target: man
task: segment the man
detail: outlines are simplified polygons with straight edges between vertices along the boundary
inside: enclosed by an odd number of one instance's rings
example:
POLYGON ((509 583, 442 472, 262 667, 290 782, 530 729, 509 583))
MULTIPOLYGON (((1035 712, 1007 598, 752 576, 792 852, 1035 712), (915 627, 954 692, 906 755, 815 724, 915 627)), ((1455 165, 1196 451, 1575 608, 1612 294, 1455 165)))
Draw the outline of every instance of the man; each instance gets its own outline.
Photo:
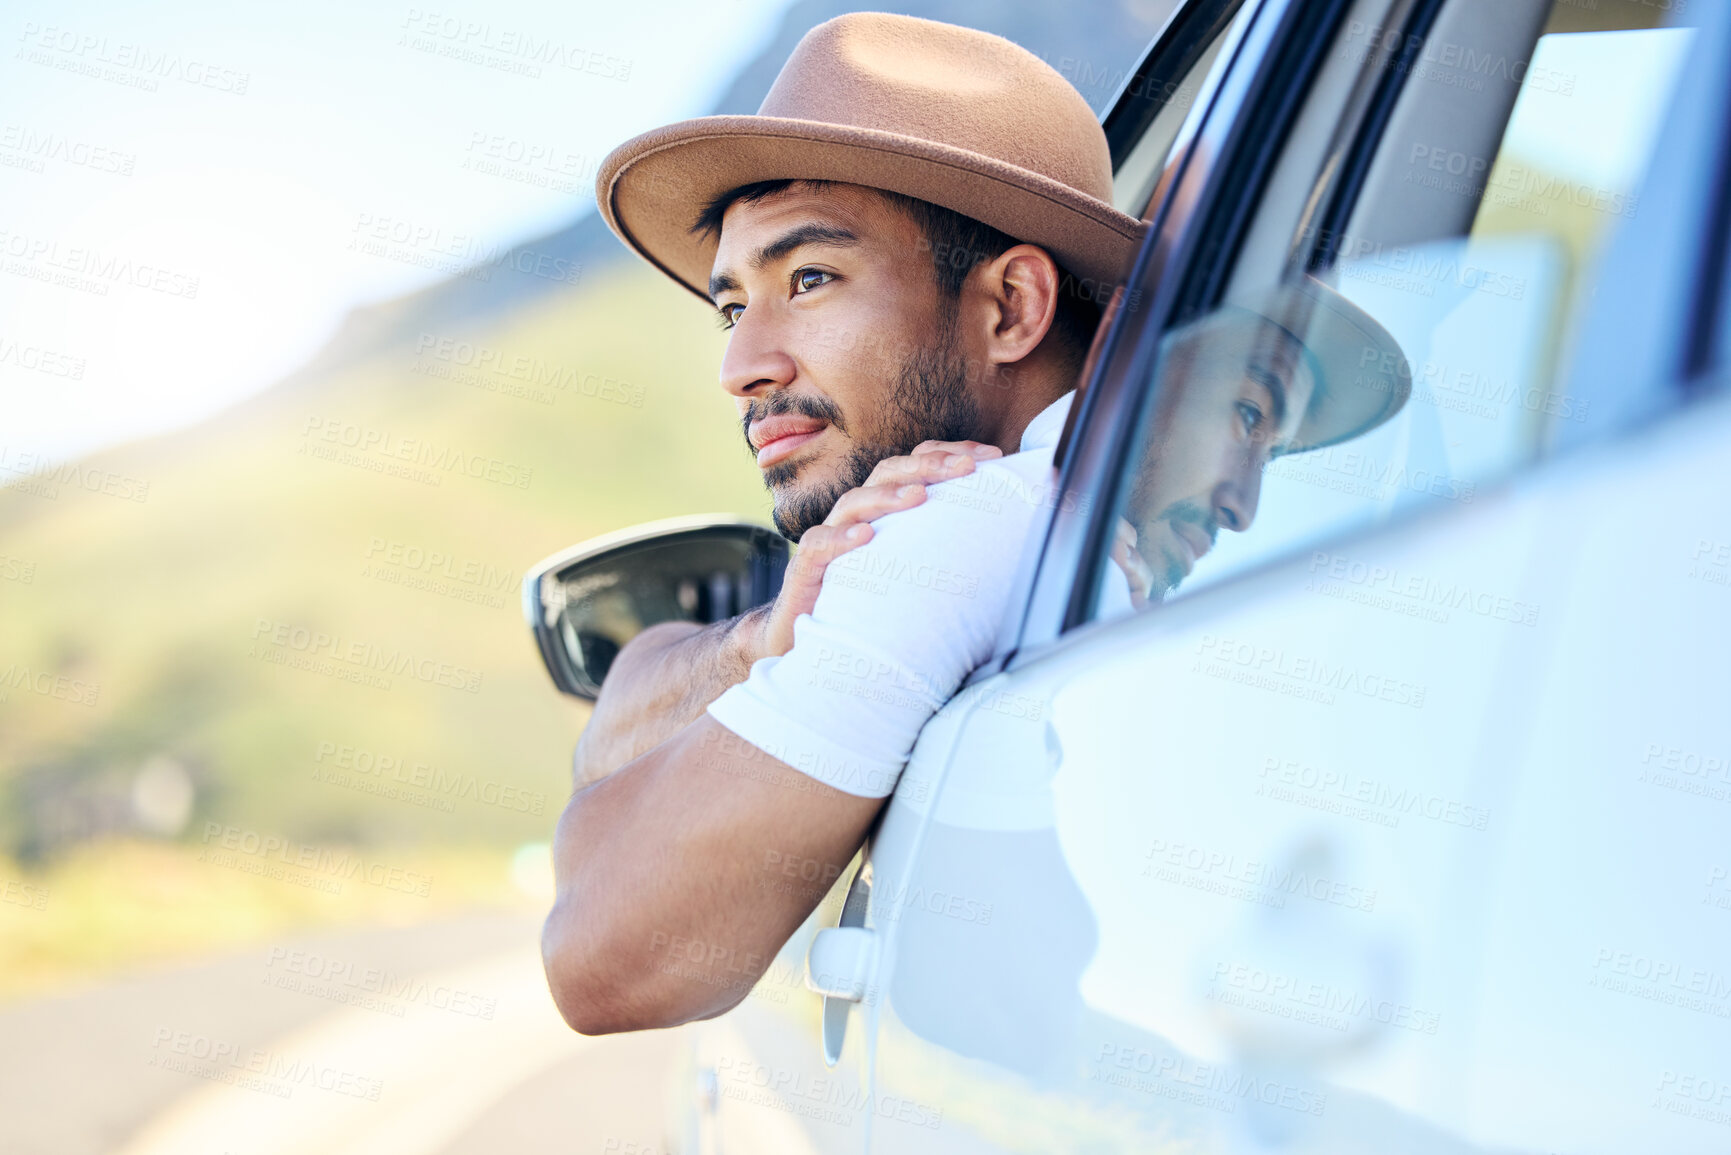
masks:
POLYGON ((555 852, 558 895, 542 939, 550 988, 568 1023, 585 1034, 669 1025, 722 1012, 738 1001, 819 896, 758 886, 765 850, 840 872, 893 787, 921 726, 995 646, 1024 542, 1051 497, 1052 456, 1094 321, 1085 301, 1127 265, 1140 225, 1110 207, 1111 170, 1105 139, 1082 97, 1038 58, 994 36, 910 18, 858 13, 818 26, 799 44, 756 117, 707 118, 648 133, 614 151, 597 177, 600 208, 621 239, 716 308, 731 337, 721 371, 775 498, 777 525, 801 542, 800 561, 773 607, 719 627, 652 629, 619 654, 578 753, 576 792, 559 822, 555 852), (664 966, 666 943, 702 942, 721 982, 664 966), (828 559, 858 549, 844 581, 823 580, 828 559), (942 482, 926 501, 920 482, 942 482))
POLYGON ((1230 305, 1166 336, 1149 433, 1125 506, 1113 555, 1127 582, 1132 603, 1138 608, 1173 591, 1214 546, 1220 528, 1244 532, 1256 516, 1264 468, 1276 457, 1321 448, 1362 434, 1390 419, 1403 405, 1410 390, 1410 373, 1394 340, 1372 319, 1321 283, 1305 278, 1265 296, 1254 309, 1230 305), (1353 372, 1368 351, 1391 350, 1388 376, 1353 372))
POLYGON ((1031 54, 996 36, 911 18, 854 13, 815 27, 796 48, 756 116, 705 118, 651 132, 616 149, 598 173, 597 200, 604 217, 626 243, 715 308, 731 334, 721 381, 738 400, 751 445, 774 495, 777 525, 802 548, 774 606, 709 631, 667 627, 647 632, 620 656, 577 753, 577 784, 592 782, 671 737, 762 658, 787 652, 798 615, 811 609, 828 559, 871 538, 871 520, 924 500, 918 484, 970 473, 974 462, 1017 450, 1030 419, 1071 391, 1102 303, 1133 254, 1141 223, 1110 207, 1111 162, 1103 134, 1081 94, 1031 54))

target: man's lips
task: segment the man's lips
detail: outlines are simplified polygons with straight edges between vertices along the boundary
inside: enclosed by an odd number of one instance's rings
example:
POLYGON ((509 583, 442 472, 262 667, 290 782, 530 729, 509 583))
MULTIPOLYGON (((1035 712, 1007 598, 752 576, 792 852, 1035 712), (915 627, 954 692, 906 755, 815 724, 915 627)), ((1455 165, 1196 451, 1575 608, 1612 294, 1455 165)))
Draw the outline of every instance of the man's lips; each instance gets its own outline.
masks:
POLYGON ((827 426, 827 422, 794 414, 767 418, 750 424, 748 431, 749 442, 757 451, 757 462, 761 469, 787 457, 820 435, 827 426))
POLYGON ((1197 561, 1211 549, 1212 542, 1207 534, 1199 527, 1186 522, 1172 522, 1171 527, 1174 536, 1187 556, 1185 568, 1186 575, 1193 568, 1197 561))

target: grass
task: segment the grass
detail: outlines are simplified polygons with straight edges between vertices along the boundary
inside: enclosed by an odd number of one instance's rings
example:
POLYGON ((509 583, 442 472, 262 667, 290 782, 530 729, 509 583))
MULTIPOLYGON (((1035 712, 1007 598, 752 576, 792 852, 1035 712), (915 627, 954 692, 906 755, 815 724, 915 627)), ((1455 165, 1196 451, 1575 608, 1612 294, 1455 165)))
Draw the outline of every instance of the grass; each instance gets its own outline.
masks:
POLYGON ((511 853, 495 847, 442 847, 411 853, 361 856, 401 871, 401 880, 430 879, 426 896, 365 882, 365 871, 344 878, 331 871, 284 871, 295 882, 249 873, 206 857, 203 846, 119 839, 80 845, 43 870, 23 871, 15 864, 0 863, 0 980, 0 1000, 48 991, 143 964, 188 959, 256 944, 281 934, 334 926, 403 926, 474 908, 544 909, 545 902, 512 884, 511 853), (313 880, 336 886, 335 893, 302 884, 313 880))

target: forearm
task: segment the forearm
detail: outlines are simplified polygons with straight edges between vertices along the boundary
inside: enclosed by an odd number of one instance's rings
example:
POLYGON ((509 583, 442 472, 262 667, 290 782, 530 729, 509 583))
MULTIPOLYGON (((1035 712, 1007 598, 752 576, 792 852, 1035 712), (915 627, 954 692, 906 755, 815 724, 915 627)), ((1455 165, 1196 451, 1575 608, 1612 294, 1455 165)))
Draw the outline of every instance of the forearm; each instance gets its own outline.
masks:
POLYGON ((788 886, 779 864, 808 861, 821 881, 833 881, 851 859, 883 802, 830 789, 769 756, 706 717, 623 769, 573 796, 559 822, 554 851, 558 892, 543 934, 544 961, 555 1001, 572 1027, 587 1034, 664 1027, 721 1013, 742 999, 786 940, 828 891, 828 885, 788 886))
POLYGON ((709 704, 731 686, 745 680, 757 655, 757 639, 767 606, 706 627, 688 623, 664 623, 644 631, 621 650, 609 671, 594 710, 578 742, 573 762, 573 788, 579 790, 601 779, 664 742, 701 716, 709 704))

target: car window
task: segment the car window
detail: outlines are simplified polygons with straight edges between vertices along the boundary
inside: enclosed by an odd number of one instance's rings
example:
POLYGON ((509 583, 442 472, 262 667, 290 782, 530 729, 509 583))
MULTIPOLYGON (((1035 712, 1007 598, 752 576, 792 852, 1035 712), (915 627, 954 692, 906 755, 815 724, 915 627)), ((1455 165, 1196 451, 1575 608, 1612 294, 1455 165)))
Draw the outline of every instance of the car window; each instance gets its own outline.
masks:
POLYGON ((1235 26, 1250 15, 1239 0, 1217 6, 1219 20, 1212 34, 1201 31, 1181 45, 1175 45, 1177 79, 1163 80, 1155 73, 1134 76, 1121 99, 1126 102, 1151 101, 1159 105, 1139 137, 1116 167, 1113 180, 1114 206, 1131 215, 1144 216, 1174 147, 1206 80, 1235 26))
MULTIPOLYGON (((1093 617, 1109 617, 1179 598, 1274 558, 1312 550, 1319 583, 1336 583, 1344 596, 1397 599, 1422 614, 1434 592, 1398 589, 1399 576, 1338 574, 1324 542, 1427 506, 1478 501, 1488 487, 1544 456, 1563 425, 1588 421, 1591 407, 1565 387, 1582 305, 1593 296, 1600 257, 1616 230, 1641 213, 1643 176, 1693 37, 1685 9, 1621 0, 1564 3, 1509 4, 1497 19, 1452 19, 1475 5, 1449 4, 1421 46, 1399 58, 1404 32, 1358 25, 1345 50, 1362 53, 1367 76, 1398 67, 1404 81, 1352 204, 1330 215, 1307 213, 1291 190, 1322 191, 1329 173, 1305 186, 1273 179, 1227 280, 1222 302, 1165 334, 1118 490, 1110 563, 1099 566, 1093 617)), ((1283 163, 1314 163, 1296 128, 1283 163)))

